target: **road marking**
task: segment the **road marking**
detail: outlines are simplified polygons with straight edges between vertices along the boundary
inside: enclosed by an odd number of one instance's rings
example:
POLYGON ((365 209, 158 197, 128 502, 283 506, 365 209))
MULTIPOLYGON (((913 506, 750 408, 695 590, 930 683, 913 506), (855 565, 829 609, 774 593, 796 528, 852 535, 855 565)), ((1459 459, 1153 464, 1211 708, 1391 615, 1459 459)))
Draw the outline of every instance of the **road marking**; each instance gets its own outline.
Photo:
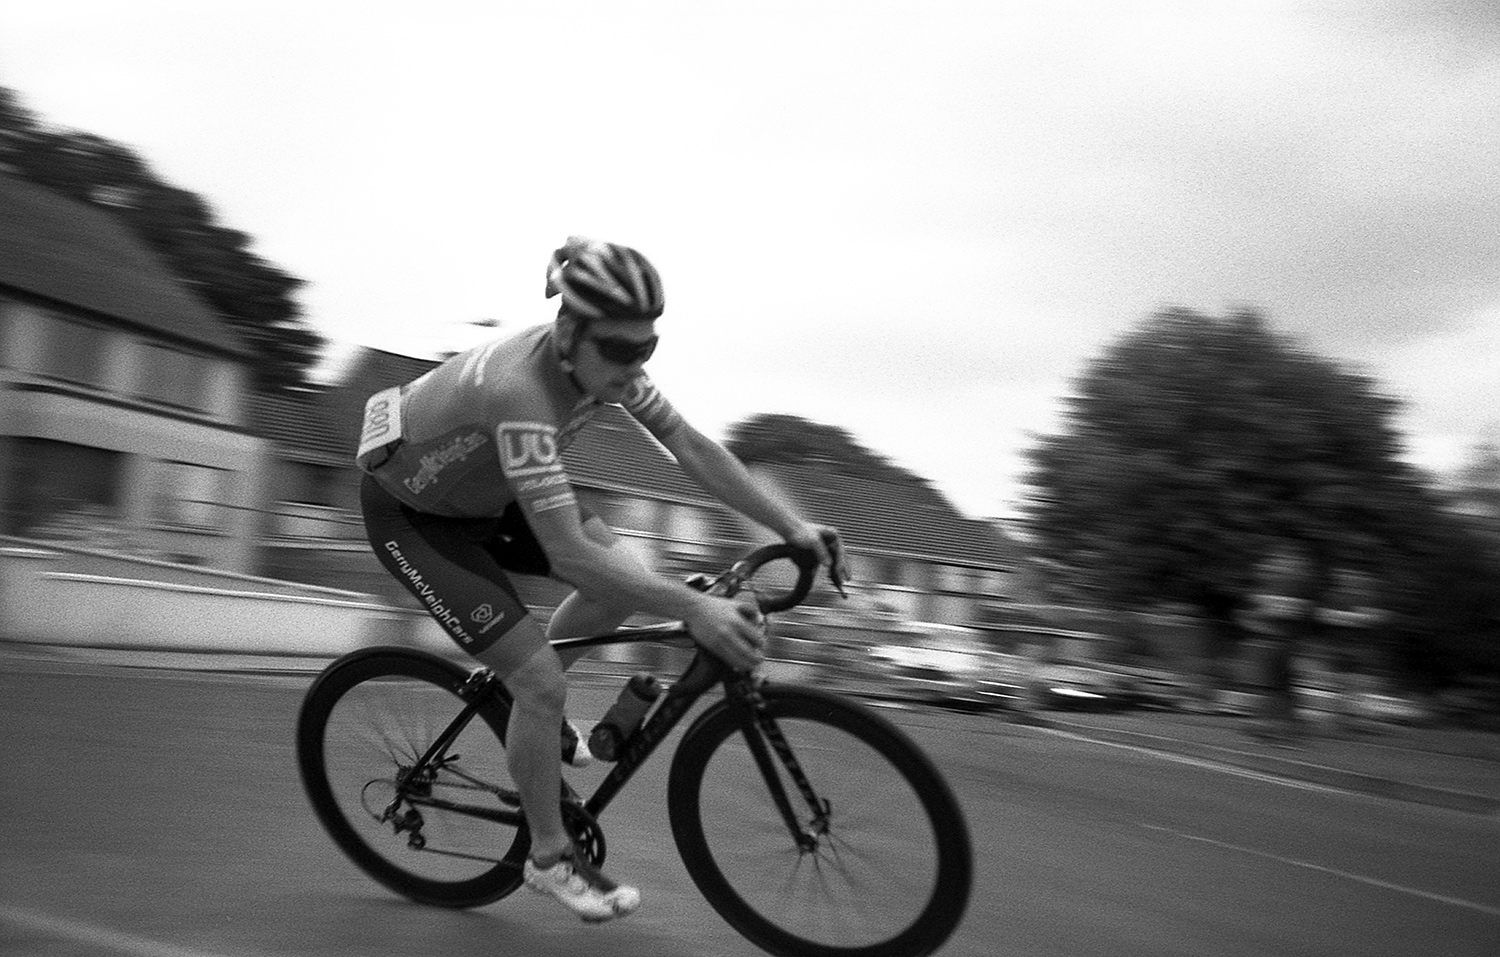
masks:
POLYGON ((1223 762, 1183 755, 1150 747, 1106 740, 1056 728, 1047 728, 1050 733, 1072 739, 1143 754, 1192 767, 1214 771, 1299 790, 1362 797, 1372 797, 1359 791, 1300 780, 1252 770, 1223 762))
POLYGON ((0 904, 0 920, 41 934, 96 946, 134 957, 223 957, 219 953, 177 946, 121 931, 100 927, 80 921, 52 916, 6 905, 0 904))
POLYGON ((1414 888, 1343 870, 1296 859, 1180 831, 1167 827, 1142 823, 1144 828, 1169 834, 1180 838, 1331 875, 1371 886, 1474 911, 1494 917, 1500 917, 1500 907, 1485 904, 1414 888))

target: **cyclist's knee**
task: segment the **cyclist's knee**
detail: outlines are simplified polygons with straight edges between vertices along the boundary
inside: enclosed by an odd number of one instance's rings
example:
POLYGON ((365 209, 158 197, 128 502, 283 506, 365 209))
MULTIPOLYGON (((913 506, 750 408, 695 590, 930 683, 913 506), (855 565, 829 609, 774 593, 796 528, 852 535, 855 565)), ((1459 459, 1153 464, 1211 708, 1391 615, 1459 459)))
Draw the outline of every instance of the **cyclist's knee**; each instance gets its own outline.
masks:
POLYGON ((562 712, 565 708, 567 693, 567 680, 560 660, 555 652, 549 647, 540 649, 503 679, 512 696, 519 706, 537 710, 562 712))

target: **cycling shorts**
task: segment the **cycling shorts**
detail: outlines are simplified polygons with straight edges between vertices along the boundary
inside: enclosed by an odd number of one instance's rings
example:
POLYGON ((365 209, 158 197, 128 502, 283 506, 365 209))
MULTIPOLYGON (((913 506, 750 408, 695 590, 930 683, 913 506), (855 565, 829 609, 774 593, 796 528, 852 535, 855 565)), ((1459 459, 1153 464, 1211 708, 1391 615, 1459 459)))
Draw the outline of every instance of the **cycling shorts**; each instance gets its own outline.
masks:
MULTIPOLYGON (((465 652, 476 656, 490 648, 529 614, 507 572, 548 577, 551 564, 517 504, 513 503, 497 518, 454 518, 418 512, 393 497, 367 474, 361 484, 361 501, 366 533, 380 563, 413 594, 465 652)), ((540 648, 517 648, 514 655, 505 656, 514 668, 540 648)))

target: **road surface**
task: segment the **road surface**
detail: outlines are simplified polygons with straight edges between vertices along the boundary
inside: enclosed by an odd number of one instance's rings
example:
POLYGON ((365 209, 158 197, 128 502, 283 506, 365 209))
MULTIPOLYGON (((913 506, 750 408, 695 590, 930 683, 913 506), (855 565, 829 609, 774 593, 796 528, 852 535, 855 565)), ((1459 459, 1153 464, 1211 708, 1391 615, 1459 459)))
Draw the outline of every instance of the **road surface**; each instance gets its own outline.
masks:
MULTIPOLYGON (((296 780, 292 735, 297 706, 310 678, 129 669, 62 663, 19 663, 0 674, 0 718, 5 734, 0 790, 7 835, 0 861, 0 953, 22 957, 378 957, 409 954, 652 957, 737 957, 759 954, 703 903, 674 853, 663 799, 666 763, 659 754, 604 817, 612 872, 644 888, 645 903, 638 915, 603 927, 588 927, 526 891, 471 913, 427 909, 395 898, 349 865, 318 828, 296 780)), ((1213 764, 1001 723, 995 717, 912 711, 888 711, 935 755, 965 804, 976 846, 977 880, 966 922, 941 953, 955 957, 1352 954, 1381 955, 1500 953, 1500 819, 1285 782, 1213 764)), ((570 710, 587 721, 599 716, 616 690, 595 680, 576 689, 570 710)))

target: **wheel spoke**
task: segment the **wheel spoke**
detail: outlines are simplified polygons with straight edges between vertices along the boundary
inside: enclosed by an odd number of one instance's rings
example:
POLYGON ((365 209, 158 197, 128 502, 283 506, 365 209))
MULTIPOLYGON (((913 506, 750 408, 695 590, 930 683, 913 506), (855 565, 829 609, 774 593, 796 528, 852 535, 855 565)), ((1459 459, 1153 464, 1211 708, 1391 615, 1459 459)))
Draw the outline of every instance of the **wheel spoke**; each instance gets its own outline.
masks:
POLYGON ((802 818, 816 845, 804 853, 790 840, 758 766, 737 730, 737 717, 727 710, 700 725, 700 731, 684 740, 673 777, 671 801, 674 829, 690 872, 712 904, 741 931, 771 952, 828 955, 892 955, 926 953, 946 938, 961 917, 968 894, 972 863, 962 814, 945 783, 911 742, 875 714, 819 692, 780 689, 766 694, 765 703, 786 744, 776 762, 794 760, 811 795, 829 803, 826 821, 802 818))
POLYGON ((466 702, 453 692, 456 666, 422 653, 354 654, 331 667, 310 691, 299 726, 299 759, 313 804, 331 835, 362 869, 389 887, 416 900, 450 906, 474 906, 510 892, 519 882, 518 862, 527 840, 523 829, 465 812, 463 807, 515 810, 514 789, 509 779, 502 733, 509 713, 498 702, 470 721, 429 767, 416 766, 464 710, 466 702))

